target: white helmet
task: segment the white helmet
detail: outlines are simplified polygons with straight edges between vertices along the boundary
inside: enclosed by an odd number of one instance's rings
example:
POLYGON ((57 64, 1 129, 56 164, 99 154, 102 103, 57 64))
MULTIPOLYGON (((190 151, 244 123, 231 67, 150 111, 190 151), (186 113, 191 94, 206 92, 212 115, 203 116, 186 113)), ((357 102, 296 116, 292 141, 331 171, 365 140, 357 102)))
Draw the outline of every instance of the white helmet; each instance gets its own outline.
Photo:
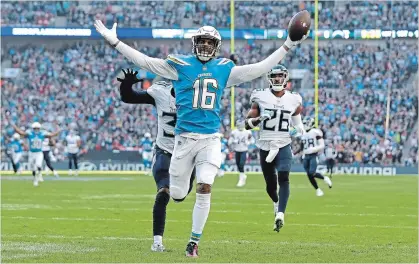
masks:
POLYGON ((211 26, 204 26, 200 28, 192 38, 193 49, 192 51, 199 59, 203 61, 207 61, 211 59, 216 57, 220 50, 221 46, 221 36, 215 28, 211 26), (208 39, 213 41, 212 44, 200 43, 202 39, 208 39))
POLYGON ((237 121, 237 128, 240 130, 244 130, 245 128, 245 121, 241 119, 237 121))
POLYGON ((313 118, 306 116, 303 120, 304 129, 307 131, 313 128, 315 124, 315 120, 313 118))
POLYGON ((31 129, 41 129, 41 124, 38 122, 34 122, 31 127, 33 128, 31 129))
POLYGON ((287 69, 283 65, 279 64, 276 66, 267 73, 267 78, 270 85, 270 88, 275 91, 281 91, 285 89, 289 80, 289 73, 287 69))
POLYGON ((147 138, 151 138, 151 134, 148 132, 146 132, 144 136, 147 138))
POLYGON ((14 133, 13 136, 14 139, 19 140, 20 139, 20 135, 18 133, 14 133))

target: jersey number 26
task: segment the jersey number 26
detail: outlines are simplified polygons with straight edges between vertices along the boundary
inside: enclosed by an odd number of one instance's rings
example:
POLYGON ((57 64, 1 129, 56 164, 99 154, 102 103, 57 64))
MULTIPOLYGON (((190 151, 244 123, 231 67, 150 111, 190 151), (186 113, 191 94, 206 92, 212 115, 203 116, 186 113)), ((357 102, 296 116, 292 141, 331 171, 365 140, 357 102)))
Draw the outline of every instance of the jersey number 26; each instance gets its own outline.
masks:
POLYGON ((274 131, 284 132, 288 132, 289 130, 289 120, 288 115, 292 113, 291 112, 286 110, 270 109, 265 109, 271 111, 274 113, 270 120, 265 120, 263 124, 263 130, 274 131), (276 124, 272 126, 268 126, 267 122, 276 119, 278 111, 279 113, 280 111, 279 118, 279 122, 276 124))

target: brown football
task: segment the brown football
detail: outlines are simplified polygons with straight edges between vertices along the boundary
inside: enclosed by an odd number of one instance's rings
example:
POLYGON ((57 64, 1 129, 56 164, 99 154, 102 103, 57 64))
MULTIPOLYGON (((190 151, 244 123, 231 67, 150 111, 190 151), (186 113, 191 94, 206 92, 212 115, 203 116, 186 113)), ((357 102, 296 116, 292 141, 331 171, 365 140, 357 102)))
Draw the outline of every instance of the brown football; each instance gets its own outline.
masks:
POLYGON ((294 15, 291 20, 288 27, 288 32, 289 36, 292 41, 297 41, 301 40, 303 36, 307 34, 310 29, 311 21, 310 14, 307 10, 303 10, 294 15))

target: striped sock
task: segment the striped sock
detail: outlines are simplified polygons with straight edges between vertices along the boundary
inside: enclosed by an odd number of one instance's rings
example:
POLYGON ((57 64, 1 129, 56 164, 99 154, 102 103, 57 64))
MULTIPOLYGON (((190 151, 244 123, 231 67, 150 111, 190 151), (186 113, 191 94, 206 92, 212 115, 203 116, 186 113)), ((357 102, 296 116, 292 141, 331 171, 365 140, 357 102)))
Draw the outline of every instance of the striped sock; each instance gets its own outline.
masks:
POLYGON ((194 243, 198 244, 200 240, 200 238, 202 234, 198 234, 193 232, 191 233, 190 242, 194 242, 194 243))

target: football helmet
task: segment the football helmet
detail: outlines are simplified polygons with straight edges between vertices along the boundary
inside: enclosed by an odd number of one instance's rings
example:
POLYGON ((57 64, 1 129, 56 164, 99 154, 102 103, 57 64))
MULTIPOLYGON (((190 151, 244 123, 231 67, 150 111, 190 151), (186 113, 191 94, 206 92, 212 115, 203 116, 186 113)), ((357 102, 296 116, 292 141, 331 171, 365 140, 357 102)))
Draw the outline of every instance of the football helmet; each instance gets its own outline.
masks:
POLYGON ((199 60, 203 61, 207 61, 211 59, 216 57, 220 50, 221 46, 221 36, 215 28, 211 26, 204 26, 199 28, 197 32, 192 37, 192 52, 197 56, 199 60))
POLYGON ((31 127, 33 128, 31 129, 41 129, 41 124, 38 122, 34 122, 31 127))
POLYGON ((13 136, 14 139, 19 140, 20 139, 20 135, 18 133, 14 133, 13 136))
POLYGON ((245 129, 245 121, 243 120, 238 120, 237 123, 237 128, 242 131, 243 130, 245 129))
POLYGON ((151 134, 148 132, 146 132, 144 136, 146 137, 144 138, 151 138, 151 134))
POLYGON ((287 69, 287 68, 280 64, 278 64, 272 69, 268 72, 266 76, 272 90, 277 91, 281 91, 285 89, 289 80, 289 73, 287 69))
POLYGON ((309 117, 306 116, 303 120, 304 129, 307 131, 314 127, 315 122, 313 118, 309 117))

